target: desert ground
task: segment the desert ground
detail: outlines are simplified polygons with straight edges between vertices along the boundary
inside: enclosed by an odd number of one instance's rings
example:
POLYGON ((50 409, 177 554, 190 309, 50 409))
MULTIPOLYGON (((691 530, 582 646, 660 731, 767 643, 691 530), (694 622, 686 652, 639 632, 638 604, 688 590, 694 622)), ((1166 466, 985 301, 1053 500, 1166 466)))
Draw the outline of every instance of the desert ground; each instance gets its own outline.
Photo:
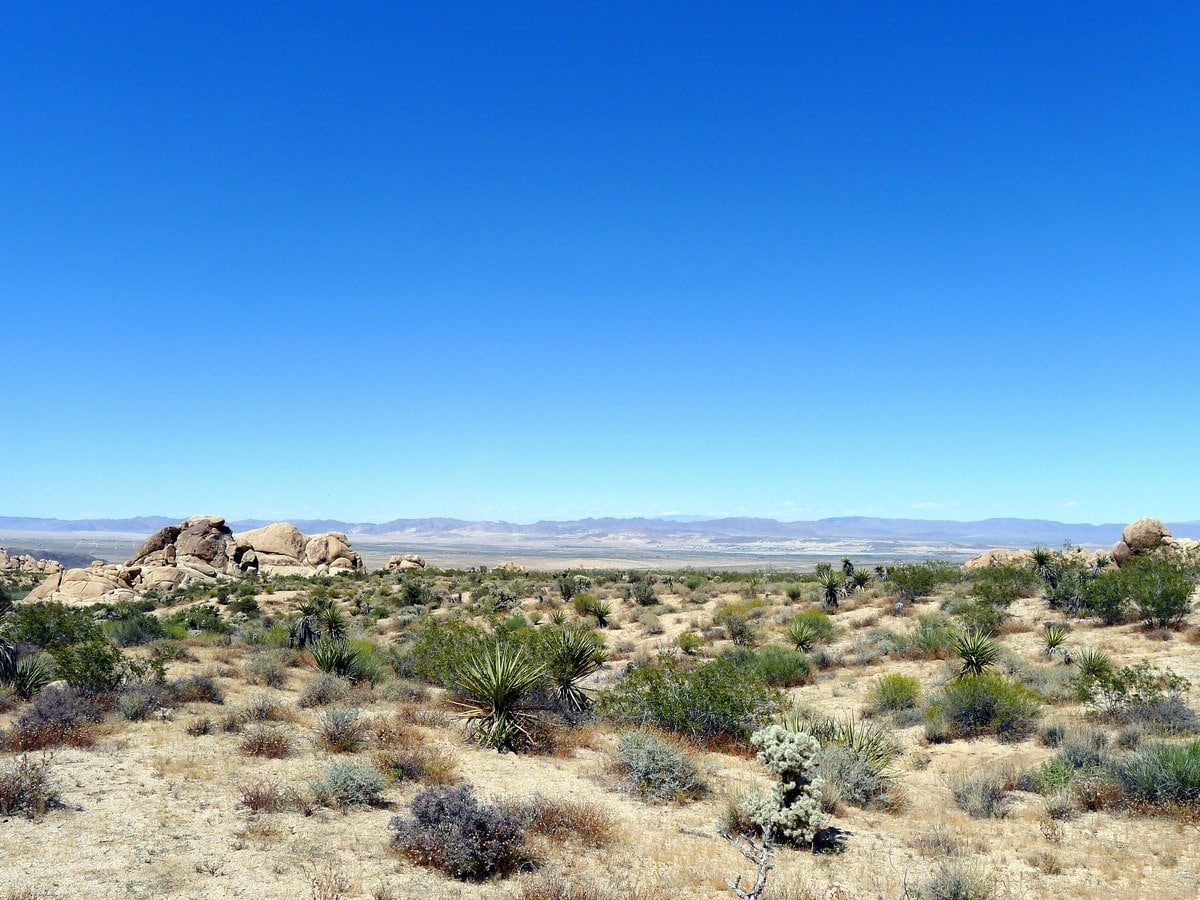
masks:
MULTIPOLYGON (((87 729, 86 740, 21 751, 7 745, 0 764, 26 757, 45 761, 60 801, 28 816, 13 812, 0 823, 0 897, 310 897, 730 898, 729 877, 753 880, 754 869, 716 831, 739 797, 772 783, 744 742, 694 740, 662 734, 694 761, 706 786, 698 796, 661 799, 639 795, 613 768, 620 735, 631 727, 594 713, 555 728, 547 746, 500 753, 470 739, 446 689, 416 676, 406 662, 421 623, 449 618, 488 627, 520 617, 520 627, 548 627, 552 617, 596 625, 555 590, 554 575, 514 569, 499 583, 515 597, 501 609, 484 595, 498 593, 488 574, 430 567, 424 570, 256 582, 237 595, 242 613, 219 588, 154 598, 148 614, 173 624, 168 634, 123 649, 130 658, 163 657, 168 684, 199 676, 218 688, 221 703, 186 700, 129 716, 122 704, 87 729), (555 829, 527 828, 521 864, 508 876, 467 883, 418 864, 389 845, 389 826, 428 785, 470 783, 484 801, 574 809, 574 819, 555 829), (320 596, 340 611, 348 633, 386 663, 374 679, 341 683, 336 701, 316 706, 304 698, 320 675, 309 650, 289 649, 281 637, 303 603, 320 596), (424 767, 416 777, 389 777, 376 804, 339 807, 314 800, 314 785, 331 761, 349 761, 370 770, 398 746, 419 752, 424 767), (339 753, 322 740, 323 720, 333 708, 358 710, 365 736, 354 748, 339 753), (282 735, 287 750, 277 759, 248 750, 248 734, 282 735), (210 608, 230 627, 180 629, 181 613, 210 608)), ((1200 631, 1191 612, 1176 628, 1146 628, 1132 613, 1113 626, 1051 608, 1041 588, 1006 602, 993 638, 1002 655, 991 667, 1039 694, 1034 722, 1021 736, 930 739, 923 708, 957 675, 960 659, 944 644, 917 651, 907 639, 936 621, 952 630, 975 582, 959 576, 898 607, 896 585, 877 576, 831 606, 812 574, 661 572, 651 579, 653 600, 631 596, 628 572, 576 570, 588 592, 612 609, 598 634, 610 655, 585 684, 593 699, 620 682, 626 667, 651 665, 665 655, 691 666, 736 649, 730 632, 745 624, 740 647, 787 645, 786 626, 804 610, 825 610, 834 634, 807 651, 810 670, 782 689, 786 704, 812 716, 865 723, 896 744, 883 789, 865 803, 827 796, 828 823, 816 847, 778 847, 766 898, 948 897, 1183 898, 1200 893, 1200 849, 1196 803, 1157 808, 1087 797, 1078 784, 1053 798, 1020 781, 1073 742, 1134 750, 1160 738, 1131 722, 1106 719, 1069 689, 1081 650, 1103 649, 1116 667, 1146 662, 1196 683, 1200 676, 1200 631), (909 713, 870 713, 872 692, 885 674, 915 677, 921 696, 909 713), (981 811, 964 784, 988 776, 1002 786, 981 811), (1046 651, 1046 622, 1065 625, 1066 641, 1053 654, 1046 651), (698 636, 699 646, 681 650, 684 633, 698 636)), ((30 703, 9 695, 0 725, 11 738, 30 703)), ((9 584, 18 605, 29 580, 9 584)))

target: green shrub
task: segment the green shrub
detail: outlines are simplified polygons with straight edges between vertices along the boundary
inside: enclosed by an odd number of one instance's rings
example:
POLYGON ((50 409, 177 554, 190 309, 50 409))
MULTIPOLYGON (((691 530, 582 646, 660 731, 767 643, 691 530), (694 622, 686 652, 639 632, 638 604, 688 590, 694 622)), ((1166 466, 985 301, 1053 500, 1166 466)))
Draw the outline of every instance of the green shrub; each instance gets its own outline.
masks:
POLYGON ((888 713, 913 708, 917 705, 921 692, 920 683, 915 677, 899 674, 893 674, 880 677, 874 682, 868 692, 866 708, 872 714, 888 713))
POLYGON ((900 602, 907 604, 930 595, 940 586, 957 582, 961 575, 956 566, 936 560, 926 561, 892 566, 887 572, 887 578, 896 591, 900 602))
POLYGON ((920 613, 917 618, 918 624, 909 636, 908 646, 904 650, 905 656, 929 659, 945 657, 952 646, 956 632, 944 614, 936 612, 920 613))
POLYGON ((23 603, 13 608, 10 614, 9 635, 16 644, 29 644, 43 650, 55 650, 78 644, 98 643, 104 635, 90 611, 55 602, 39 603, 23 603))
POLYGON ((1192 608, 1191 596, 1195 587, 1185 568, 1160 557, 1145 556, 1132 559, 1120 571, 1120 579, 1126 593, 1138 610, 1146 626, 1163 628, 1178 625, 1192 608))
POLYGON ((713 622, 715 626, 723 628, 730 639, 736 644, 749 646, 753 644, 755 639, 754 629, 750 626, 747 610, 739 604, 727 604, 719 609, 713 616, 713 622))
POLYGON ((653 726, 699 740, 707 740, 724 737, 745 741, 757 726, 768 721, 782 708, 782 698, 776 689, 752 682, 748 683, 743 670, 728 659, 720 659, 692 668, 677 660, 663 659, 656 664, 628 671, 619 683, 601 695, 599 707, 603 714, 616 722, 641 726, 653 726))
POLYGON ((1097 577, 1084 581, 1084 607, 1087 614, 1100 618, 1105 625, 1116 625, 1124 621, 1128 608, 1128 598, 1122 576, 1121 570, 1109 570, 1100 573, 1097 577))
POLYGON ((786 688, 803 684, 808 681, 812 667, 811 662, 805 654, 797 650, 777 644, 770 644, 756 651, 742 648, 722 655, 745 670, 750 679, 777 688, 786 688))
POLYGON ((16 696, 24 700, 29 700, 53 680, 54 672, 53 658, 40 654, 23 657, 15 662, 7 682, 16 696))
POLYGON ((231 626, 222 616, 219 609, 211 604, 203 604, 174 612, 163 620, 163 625, 176 625, 191 631, 225 634, 231 630, 231 626))
POLYGON ((702 796, 706 790, 705 782, 691 756, 681 748, 648 731, 630 731, 621 736, 617 747, 615 766, 628 790, 643 796, 680 802, 702 796))
POLYGON ((677 636, 676 640, 676 644, 683 653, 690 655, 694 655, 705 643, 705 639, 700 635, 688 632, 684 632, 677 636))
POLYGON ((157 617, 137 610, 128 609, 123 611, 120 617, 106 623, 103 627, 109 641, 119 647, 137 646, 152 642, 164 636, 164 630, 162 624, 157 617))
POLYGON ((482 629, 458 619, 441 620, 429 618, 417 629, 411 654, 415 671, 420 678, 443 687, 451 686, 455 673, 468 660, 475 657, 488 646, 492 638, 482 629))
POLYGON ((982 674, 967 675, 946 684, 928 706, 926 712, 926 736, 932 741, 972 738, 985 735, 994 735, 1005 741, 1018 741, 1033 732, 1040 702, 1037 694, 990 671, 982 674))
POLYGON ((971 575, 970 595, 987 604, 997 606, 1006 607, 1019 598, 1035 597, 1042 588, 1042 582, 1037 573, 1027 566, 1012 564, 991 566, 975 570, 971 575))
POLYGON ((1200 803, 1200 741, 1193 740, 1186 743, 1157 743, 1133 754, 1120 765, 1118 773, 1121 784, 1127 796, 1134 800, 1161 806, 1185 804, 1194 808, 1200 803))
POLYGON ((126 671, 122 668, 123 657, 121 651, 103 640, 97 640, 89 643, 58 648, 52 651, 57 677, 75 688, 94 693, 115 691, 122 682, 126 671))
POLYGON ((1170 669, 1159 669, 1145 662, 1115 670, 1100 668, 1099 674, 1080 672, 1073 681, 1079 696, 1101 715, 1111 721, 1123 724, 1138 722, 1149 726, 1162 733, 1194 733, 1200 725, 1197 715, 1184 699, 1191 683, 1170 669))
POLYGON ((327 765, 322 777, 312 782, 311 787, 314 800, 320 805, 340 808, 344 811, 354 805, 378 806, 383 804, 382 794, 386 785, 383 777, 373 769, 341 760, 334 760, 327 765))

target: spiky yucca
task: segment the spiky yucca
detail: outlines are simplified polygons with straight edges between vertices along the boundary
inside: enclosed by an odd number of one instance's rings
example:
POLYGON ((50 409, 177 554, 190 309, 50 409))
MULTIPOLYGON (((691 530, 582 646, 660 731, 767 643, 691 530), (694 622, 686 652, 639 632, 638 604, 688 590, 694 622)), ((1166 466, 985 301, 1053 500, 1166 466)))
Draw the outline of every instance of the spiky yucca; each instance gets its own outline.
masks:
POLYGON ((1054 656, 1061 651, 1066 640, 1067 634, 1067 630, 1065 626, 1053 623, 1047 623, 1044 625, 1042 637, 1044 644, 1044 651, 1047 656, 1054 656))
POLYGON ((960 632, 954 639, 954 650, 963 662, 958 673, 959 679, 968 675, 978 675, 997 662, 1001 652, 995 641, 990 638, 986 632, 980 629, 971 629, 960 632))
POLYGON ((843 595, 845 587, 845 577, 839 572, 829 571, 820 576, 819 581, 822 593, 822 597, 825 604, 830 607, 838 606, 840 597, 843 595))
POLYGON ((363 665, 359 651, 345 640, 325 638, 312 645, 310 649, 316 665, 322 672, 356 681, 361 680, 363 676, 363 665))
POLYGON ((552 682, 560 702, 573 711, 581 711, 591 706, 591 701, 579 683, 600 668, 607 659, 608 653, 594 631, 577 626, 552 627, 543 632, 544 656, 547 674, 552 682))
POLYGON ((543 666, 528 658, 520 646, 498 642, 467 660, 453 673, 452 685, 457 696, 453 702, 462 710, 459 714, 467 723, 475 738, 482 744, 497 749, 517 749, 518 745, 533 741, 529 728, 537 719, 527 705, 529 696, 546 674, 543 666))
POLYGON ((786 636, 789 642, 799 650, 807 652, 815 646, 820 637, 818 630, 811 622, 797 618, 791 622, 786 632, 786 636))
POLYGON ((9 683, 14 691, 20 699, 29 700, 53 680, 53 664, 49 657, 40 654, 33 656, 27 656, 19 660, 15 665, 9 683))

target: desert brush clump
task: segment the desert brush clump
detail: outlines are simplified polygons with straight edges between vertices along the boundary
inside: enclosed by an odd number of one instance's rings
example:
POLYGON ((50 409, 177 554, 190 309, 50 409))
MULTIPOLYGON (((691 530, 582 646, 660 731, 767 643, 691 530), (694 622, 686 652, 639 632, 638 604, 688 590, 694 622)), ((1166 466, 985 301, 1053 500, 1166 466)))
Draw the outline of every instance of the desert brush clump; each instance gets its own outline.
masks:
POLYGON ((392 847, 416 864, 437 869, 455 878, 466 881, 481 881, 490 877, 510 875, 521 863, 524 838, 519 817, 497 806, 478 801, 470 784, 449 788, 427 788, 414 798, 411 805, 412 818, 394 817, 389 826, 392 831, 392 847))
POLYGON ((779 779, 768 793, 750 793, 742 801, 742 808, 747 818, 757 826, 768 839, 796 845, 810 845, 826 820, 820 801, 821 778, 816 774, 816 757, 821 746, 813 736, 804 732, 789 730, 778 724, 773 724, 755 732, 751 737, 751 743, 757 750, 756 761, 779 779))
POLYGON ((617 723, 639 726, 652 726, 702 742, 726 740, 745 741, 754 729, 771 720, 782 708, 782 695, 775 689, 747 678, 745 671, 729 659, 717 659, 696 667, 684 661, 667 657, 626 673, 622 680, 601 695, 598 706, 602 714, 617 723))
POLYGON ((314 780, 310 785, 313 798, 320 805, 339 808, 343 811, 355 805, 378 806, 383 804, 383 792, 386 786, 383 776, 373 769, 343 760, 332 760, 325 768, 320 778, 314 780))
POLYGON ((355 708, 331 708, 319 717, 317 728, 318 744, 330 752, 353 753, 362 748, 367 736, 367 722, 362 718, 360 709, 355 708))
POLYGON ((616 750, 614 766, 626 789, 643 797, 670 800, 678 802, 697 798, 706 792, 706 783, 691 755, 681 747, 649 731, 630 731, 621 736, 616 750))
POLYGON ((1023 739, 1034 731, 1041 701, 1037 694, 1021 685, 1013 683, 995 672, 986 671, 981 674, 967 674, 948 682, 930 701, 925 710, 925 736, 932 743, 994 734, 1003 741, 1015 741, 1023 739))
POLYGON ((915 708, 920 698, 921 692, 920 682, 915 677, 901 674, 889 674, 881 677, 874 682, 868 691, 866 702, 866 710, 868 714, 876 715, 901 711, 915 708))
POLYGON ((59 803, 60 797, 51 777, 51 761, 49 756, 44 755, 36 759, 25 753, 14 759, 0 762, 0 817, 22 815, 32 820, 39 818, 51 807, 59 803))

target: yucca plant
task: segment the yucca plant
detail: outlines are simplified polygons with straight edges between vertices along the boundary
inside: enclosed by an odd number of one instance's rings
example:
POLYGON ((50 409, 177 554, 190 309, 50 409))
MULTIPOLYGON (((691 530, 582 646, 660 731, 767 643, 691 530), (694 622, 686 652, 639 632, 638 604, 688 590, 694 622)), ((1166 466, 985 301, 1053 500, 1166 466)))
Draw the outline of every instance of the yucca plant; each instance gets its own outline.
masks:
POLYGON ((872 574, 866 570, 855 570, 850 577, 856 591, 861 592, 865 590, 872 580, 872 574))
POLYGON ((841 568, 843 573, 847 578, 851 578, 855 572, 855 568, 850 557, 844 557, 841 561, 841 568))
POLYGON ((1045 623, 1042 634, 1045 656, 1053 657, 1062 651, 1068 633, 1066 627, 1060 624, 1045 623))
POLYGON ((534 741, 529 729, 537 719, 527 705, 529 695, 546 675, 543 666, 528 658, 522 648, 513 644, 497 642, 462 662, 452 675, 452 686, 457 696, 454 702, 477 741, 496 750, 517 749, 520 745, 534 741))
POLYGON ((325 638, 312 645, 310 649, 317 667, 321 672, 355 681, 362 680, 364 673, 364 667, 359 651, 345 640, 340 640, 325 638))
POLYGON ((796 649, 807 652, 815 646, 820 637, 818 630, 811 622, 797 618, 791 622, 785 634, 788 640, 796 649))
POLYGON ((586 613, 596 618, 598 626, 602 628, 607 627, 612 611, 611 605, 605 601, 598 598, 594 598, 589 600, 585 605, 586 613))
POLYGON ((1059 571, 1055 554, 1046 548, 1038 546, 1031 551, 1032 563, 1035 573, 1048 585, 1052 588, 1058 585, 1059 571))
POLYGON ((1111 658, 1107 652, 1097 648, 1086 648, 1078 654, 1076 661, 1078 676, 1082 681, 1092 681, 1106 677, 1113 672, 1113 666, 1111 658))
POLYGON ((327 639, 337 640, 342 639, 346 636, 346 619, 338 608, 331 604, 324 607, 318 615, 318 619, 327 639))
POLYGON ((819 578, 819 584, 821 588, 823 601, 828 607, 837 607, 845 587, 845 578, 841 573, 828 571, 819 578))
POLYGON ((566 626, 548 629, 542 633, 544 665, 560 702, 569 709, 577 712, 586 709, 591 705, 591 701, 579 683, 600 668, 607 659, 608 653, 594 631, 576 626, 566 626))
POLYGON ((957 677, 982 674, 986 669, 996 663, 1000 655, 1000 648, 982 629, 970 629, 957 633, 953 646, 955 653, 963 660, 957 677))
POLYGON ((12 668, 12 675, 7 681, 20 699, 29 700, 53 680, 53 664, 50 658, 41 654, 31 656, 27 656, 17 661, 12 668))

